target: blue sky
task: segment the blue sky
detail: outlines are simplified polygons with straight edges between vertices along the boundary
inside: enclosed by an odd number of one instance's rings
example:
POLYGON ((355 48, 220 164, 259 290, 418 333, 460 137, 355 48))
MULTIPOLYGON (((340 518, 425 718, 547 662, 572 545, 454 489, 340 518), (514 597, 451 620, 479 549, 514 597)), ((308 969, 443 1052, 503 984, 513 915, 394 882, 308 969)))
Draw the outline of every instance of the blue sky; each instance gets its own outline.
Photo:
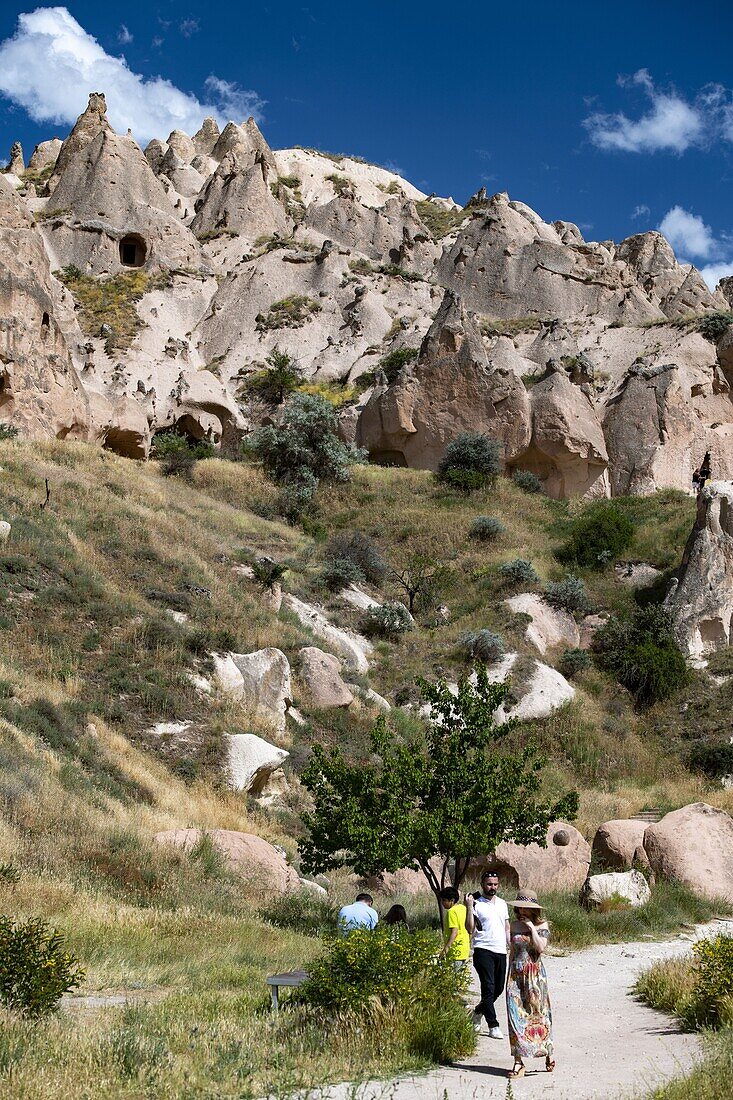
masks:
POLYGON ((681 257, 709 269, 709 277, 733 266, 733 64, 731 57, 733 6, 712 0, 651 2, 568 2, 485 5, 397 2, 360 3, 205 3, 200 0, 127 0, 125 4, 84 0, 53 8, 0 0, 0 157, 20 138, 28 155, 36 141, 56 133, 63 136, 91 90, 106 90, 117 128, 130 125, 143 145, 152 132, 164 138, 177 118, 189 127, 206 109, 237 120, 253 110, 273 148, 301 144, 338 152, 352 152, 396 169, 421 188, 464 201, 480 186, 505 191, 535 208, 546 219, 564 218, 579 223, 587 239, 620 239, 634 232, 663 225, 681 257))

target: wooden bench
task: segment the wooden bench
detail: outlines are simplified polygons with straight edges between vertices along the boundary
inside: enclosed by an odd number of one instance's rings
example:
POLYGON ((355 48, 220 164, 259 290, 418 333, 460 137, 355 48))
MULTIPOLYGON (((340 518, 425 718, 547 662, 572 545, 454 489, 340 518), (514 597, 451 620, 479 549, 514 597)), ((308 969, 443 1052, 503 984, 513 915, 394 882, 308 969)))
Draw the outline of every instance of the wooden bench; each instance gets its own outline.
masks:
POLYGON ((298 987, 306 981, 309 976, 308 972, 301 970, 295 970, 267 977, 266 982, 271 988, 272 1009, 273 1013, 277 1013, 279 1006, 279 990, 282 988, 289 988, 298 987))

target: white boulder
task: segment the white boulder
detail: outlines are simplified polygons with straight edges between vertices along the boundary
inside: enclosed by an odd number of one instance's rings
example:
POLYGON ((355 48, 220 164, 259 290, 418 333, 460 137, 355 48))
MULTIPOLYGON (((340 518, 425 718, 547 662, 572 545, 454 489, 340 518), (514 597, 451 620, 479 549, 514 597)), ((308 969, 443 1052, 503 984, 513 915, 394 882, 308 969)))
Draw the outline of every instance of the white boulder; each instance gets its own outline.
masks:
POLYGON ((580 898, 583 905, 589 908, 603 908, 618 902, 626 903, 624 907, 634 908, 647 904, 651 898, 651 891, 645 876, 638 870, 593 875, 588 878, 581 891, 580 898))
POLYGON ((521 593, 507 600, 508 607, 515 613, 529 615, 532 621, 527 625, 525 637, 543 655, 548 649, 562 644, 568 648, 577 648, 580 644, 580 633, 577 623, 568 612, 552 607, 537 593, 521 593))
POLYGON ((280 768, 289 755, 287 751, 274 745, 262 738, 253 734, 232 734, 226 736, 227 753, 225 766, 229 788, 238 791, 246 791, 256 796, 261 794, 273 773, 280 768))

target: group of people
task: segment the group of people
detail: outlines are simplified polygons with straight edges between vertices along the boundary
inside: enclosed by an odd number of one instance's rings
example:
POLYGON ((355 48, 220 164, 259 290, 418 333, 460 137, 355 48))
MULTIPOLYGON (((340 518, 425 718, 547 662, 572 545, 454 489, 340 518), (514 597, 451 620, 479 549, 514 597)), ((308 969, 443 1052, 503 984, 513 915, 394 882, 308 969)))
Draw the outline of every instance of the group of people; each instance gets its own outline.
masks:
MULTIPOLYGON (((499 1040, 504 1039, 496 1013, 496 1001, 505 991, 510 1047, 514 1063, 508 1077, 515 1079, 525 1075, 525 1058, 544 1058, 547 1071, 552 1072, 555 1067, 550 999, 542 956, 549 942, 549 927, 537 897, 528 891, 520 891, 512 904, 513 920, 506 902, 498 895, 499 883, 497 874, 488 870, 482 875, 480 892, 465 895, 462 902, 455 887, 445 887, 439 896, 445 913, 443 954, 462 972, 470 968, 471 951, 480 987, 480 1000, 473 1010, 473 1026, 478 1034, 486 1020, 489 1037, 499 1040)), ((353 904, 343 907, 339 914, 339 924, 344 935, 357 928, 374 929, 379 920, 371 894, 360 893, 353 904)), ((404 906, 394 904, 382 920, 388 924, 408 924, 404 906)))

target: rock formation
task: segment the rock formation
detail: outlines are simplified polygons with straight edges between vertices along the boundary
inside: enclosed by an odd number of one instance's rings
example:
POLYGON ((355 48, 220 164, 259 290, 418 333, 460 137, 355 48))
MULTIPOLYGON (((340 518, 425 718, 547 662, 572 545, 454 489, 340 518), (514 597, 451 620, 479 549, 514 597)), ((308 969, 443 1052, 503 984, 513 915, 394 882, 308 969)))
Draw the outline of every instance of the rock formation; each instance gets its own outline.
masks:
POLYGON ((583 884, 587 876, 591 855, 590 847, 580 832, 571 825, 561 822, 553 822, 548 829, 545 848, 535 844, 524 846, 509 842, 501 843, 494 853, 475 861, 476 868, 495 870, 509 887, 517 889, 531 889, 537 892, 578 888, 583 884))
POLYGON ((713 899, 721 898, 733 903, 733 819, 724 811, 703 803, 695 803, 667 814, 657 823, 649 825, 644 835, 644 845, 652 871, 659 876, 686 886, 692 890, 713 899))
MULTIPOLYGON (((220 852, 227 867, 240 875, 256 895, 279 895, 300 891, 301 884, 296 872, 288 864, 284 856, 272 845, 258 836, 232 830, 212 829, 205 832, 216 850, 220 852)), ((168 830, 154 834, 153 842, 158 845, 190 852, 200 843, 204 835, 201 829, 190 828, 168 830)))
POLYGON ((669 593, 666 603, 674 619, 676 636, 681 647, 690 657, 697 658, 731 644, 731 630, 733 619, 733 482, 714 481, 705 487, 698 497, 697 516, 686 545, 677 583, 669 593))
POLYGON ((632 870, 591 875, 585 882, 580 894, 580 901, 585 907, 593 909, 624 908, 634 908, 647 904, 651 899, 651 890, 645 877, 639 870, 632 870))
POLYGON ((648 866, 648 860, 644 848, 644 835, 648 822, 636 819, 621 819, 607 822, 599 827, 593 840, 592 851, 594 862, 599 866, 610 871, 628 871, 634 866, 648 866))

